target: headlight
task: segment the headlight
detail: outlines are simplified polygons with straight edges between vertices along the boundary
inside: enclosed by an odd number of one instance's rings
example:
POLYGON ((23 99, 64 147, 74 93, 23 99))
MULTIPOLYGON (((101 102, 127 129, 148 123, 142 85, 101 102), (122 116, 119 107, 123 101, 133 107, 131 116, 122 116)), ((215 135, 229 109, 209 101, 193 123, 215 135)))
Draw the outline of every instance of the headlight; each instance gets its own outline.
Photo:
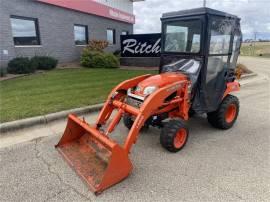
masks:
POLYGON ((153 93, 153 92, 157 90, 157 87, 155 86, 148 86, 150 87, 146 87, 143 92, 144 95, 148 95, 153 93))
POLYGON ((141 87, 139 85, 135 88, 135 92, 141 92, 141 87))

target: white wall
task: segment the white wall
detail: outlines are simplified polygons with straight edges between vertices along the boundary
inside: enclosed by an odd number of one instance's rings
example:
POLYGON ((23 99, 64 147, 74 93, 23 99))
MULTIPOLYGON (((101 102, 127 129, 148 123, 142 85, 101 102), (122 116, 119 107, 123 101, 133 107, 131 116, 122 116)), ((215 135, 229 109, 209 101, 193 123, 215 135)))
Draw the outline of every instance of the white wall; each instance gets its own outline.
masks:
POLYGON ((129 0, 93 0, 99 3, 101 3, 105 5, 109 6, 113 8, 120 9, 118 10, 124 11, 128 13, 133 14, 133 3, 129 0))

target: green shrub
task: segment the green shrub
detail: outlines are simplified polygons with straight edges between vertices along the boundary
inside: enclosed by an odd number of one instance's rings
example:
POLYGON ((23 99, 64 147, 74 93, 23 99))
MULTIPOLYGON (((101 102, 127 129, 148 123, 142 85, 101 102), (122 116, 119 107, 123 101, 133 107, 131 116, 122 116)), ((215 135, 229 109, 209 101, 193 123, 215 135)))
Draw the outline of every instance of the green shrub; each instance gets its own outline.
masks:
POLYGON ((58 60, 52 57, 46 56, 36 56, 31 59, 31 66, 36 69, 43 70, 50 70, 56 68, 57 64, 58 64, 58 60))
POLYGON ((7 69, 3 67, 0 67, 0 77, 5 77, 7 73, 7 69))
POLYGON ((12 59, 8 64, 8 73, 15 74, 26 74, 35 72, 35 67, 32 66, 30 61, 29 58, 25 57, 19 57, 12 59))
POLYGON ((107 63, 105 59, 105 57, 103 53, 97 53, 99 54, 95 54, 92 59, 91 63, 91 67, 94 68, 105 68, 107 67, 107 63))
POLYGON ((104 59, 106 64, 106 68, 119 68, 119 60, 114 54, 110 53, 105 53, 104 55, 104 59))
POLYGON ((90 50, 86 48, 84 49, 83 49, 80 60, 80 64, 85 67, 89 67, 93 66, 91 64, 93 57, 96 52, 90 51, 90 50))
POLYGON ((82 54, 81 57, 81 61, 80 61, 82 66, 90 68, 118 68, 119 66, 119 61, 117 57, 110 53, 104 53, 97 51, 91 51, 88 49, 84 49, 82 54))

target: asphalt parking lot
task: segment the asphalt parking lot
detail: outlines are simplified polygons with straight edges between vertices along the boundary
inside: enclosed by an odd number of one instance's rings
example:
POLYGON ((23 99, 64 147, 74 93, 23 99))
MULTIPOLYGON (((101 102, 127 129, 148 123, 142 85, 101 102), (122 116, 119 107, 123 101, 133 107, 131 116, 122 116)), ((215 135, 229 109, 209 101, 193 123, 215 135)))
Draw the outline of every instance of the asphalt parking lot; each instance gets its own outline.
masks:
MULTIPOLYGON (((268 78, 245 85, 237 95, 240 100, 241 105, 238 121, 232 129, 225 131, 212 128, 204 117, 194 117, 188 123, 190 130, 190 136, 187 145, 181 152, 174 154, 168 152, 159 145, 159 129, 150 128, 147 132, 142 132, 137 143, 133 148, 130 157, 134 167, 132 174, 124 181, 107 190, 97 197, 89 191, 87 187, 62 159, 54 148, 60 137, 65 125, 63 121, 49 125, 47 128, 39 128, 27 129, 17 133, 32 134, 30 135, 43 133, 45 137, 40 138, 13 145, 15 142, 19 142, 17 134, 10 134, 10 139, 5 136, 0 139, 0 201, 216 201, 270 201, 270 117, 270 88, 269 75, 270 59, 260 63, 260 59, 251 59, 254 63, 252 70, 256 70, 268 78)), ((116 138, 125 137, 128 131, 121 123, 114 134, 116 138)), ((87 118, 90 122, 94 120, 96 113, 87 118)), ((248 61, 248 57, 242 61, 248 61)))

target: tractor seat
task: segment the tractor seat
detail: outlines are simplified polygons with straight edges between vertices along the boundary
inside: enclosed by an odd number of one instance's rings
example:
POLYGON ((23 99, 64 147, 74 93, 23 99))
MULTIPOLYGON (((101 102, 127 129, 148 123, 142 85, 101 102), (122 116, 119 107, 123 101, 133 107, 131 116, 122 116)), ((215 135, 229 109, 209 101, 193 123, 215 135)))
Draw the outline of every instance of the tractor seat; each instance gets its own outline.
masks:
POLYGON ((193 59, 182 59, 174 63, 167 65, 163 67, 163 72, 180 72, 188 76, 190 80, 192 85, 192 89, 196 84, 200 73, 201 67, 201 66, 200 62, 193 59))

